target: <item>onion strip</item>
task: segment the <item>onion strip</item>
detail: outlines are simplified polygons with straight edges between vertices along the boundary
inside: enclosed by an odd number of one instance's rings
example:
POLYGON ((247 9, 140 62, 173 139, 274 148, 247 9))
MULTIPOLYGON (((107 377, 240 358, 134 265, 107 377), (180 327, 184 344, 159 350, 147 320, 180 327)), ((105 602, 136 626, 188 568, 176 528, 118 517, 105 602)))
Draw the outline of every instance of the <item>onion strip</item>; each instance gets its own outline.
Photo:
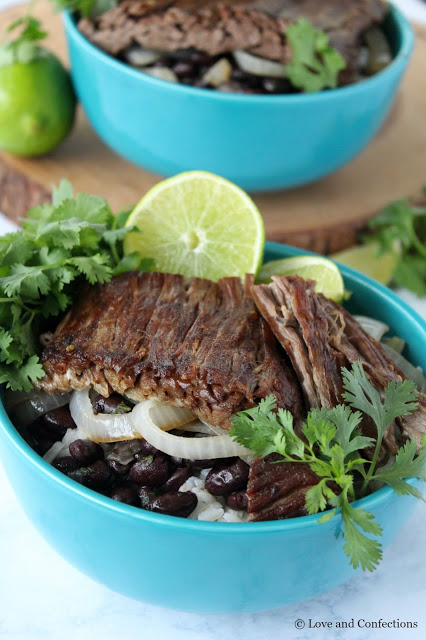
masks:
POLYGON ((373 338, 378 341, 382 340, 383 335, 389 331, 389 326, 382 322, 367 316, 355 315, 354 317, 356 321, 360 324, 364 331, 370 335, 373 338))
POLYGON ((38 418, 48 412, 66 405, 70 400, 71 394, 50 394, 40 391, 32 390, 28 392, 20 391, 6 391, 4 403, 5 407, 12 421, 22 427, 28 426, 38 418))
POLYGON ((198 459, 202 460, 250 455, 251 451, 240 445, 232 440, 229 435, 207 437, 203 438, 189 438, 173 435, 162 430, 156 425, 152 418, 152 411, 158 402, 154 400, 150 400, 146 402, 140 403, 134 407, 131 416, 134 423, 134 429, 140 433, 150 444, 166 454, 186 459, 198 459))
POLYGON ((239 67, 244 71, 253 75, 263 77, 286 78, 286 66, 279 62, 266 59, 256 56, 242 50, 234 51, 234 57, 239 67))

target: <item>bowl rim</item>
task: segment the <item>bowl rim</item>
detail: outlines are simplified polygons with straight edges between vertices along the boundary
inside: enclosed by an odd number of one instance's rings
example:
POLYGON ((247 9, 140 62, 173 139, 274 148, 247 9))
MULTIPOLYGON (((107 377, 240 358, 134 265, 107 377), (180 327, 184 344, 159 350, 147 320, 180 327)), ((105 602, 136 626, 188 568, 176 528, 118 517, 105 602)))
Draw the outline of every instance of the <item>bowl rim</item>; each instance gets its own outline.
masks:
MULTIPOLYGON (((69 478, 46 461, 27 444, 10 420, 0 397, 0 438, 6 436, 10 443, 29 464, 34 465, 38 472, 49 478, 55 483, 59 483, 66 491, 70 490, 77 499, 88 502, 102 510, 110 511, 123 519, 140 521, 158 526, 196 533, 215 534, 219 535, 226 531, 230 535, 257 535, 261 533, 280 533, 296 531, 300 529, 309 529, 316 526, 324 526, 318 521, 326 512, 283 520, 245 523, 213 522, 188 519, 154 513, 115 501, 88 488, 69 478)), ((343 277, 348 276, 362 285, 366 286, 390 300, 424 331, 426 344, 426 321, 391 290, 358 271, 340 264, 343 277)), ((352 506, 356 508, 372 509, 382 507, 397 496, 391 487, 386 486, 371 494, 354 502, 352 506)), ((279 243, 267 242, 264 250, 284 250, 289 255, 319 255, 314 253, 279 243)), ((338 509, 338 519, 334 518, 330 521, 333 527, 339 527, 341 520, 338 509)), ((415 477, 407 480, 412 485, 421 486, 421 481, 415 477)))
POLYGON ((413 51, 415 39, 414 31, 409 21, 398 7, 389 1, 390 14, 401 39, 400 48, 390 64, 384 69, 360 82, 329 90, 306 94, 251 95, 213 91, 165 81, 140 72, 123 62, 113 57, 91 43, 77 28, 71 12, 67 10, 63 12, 63 19, 66 33, 71 35, 78 44, 82 48, 115 71, 121 71, 129 78, 158 88, 177 92, 190 97, 227 102, 235 102, 247 105, 266 104, 283 105, 289 103, 296 105, 333 99, 339 96, 350 98, 354 97, 374 88, 375 84, 401 70, 405 67, 413 51))

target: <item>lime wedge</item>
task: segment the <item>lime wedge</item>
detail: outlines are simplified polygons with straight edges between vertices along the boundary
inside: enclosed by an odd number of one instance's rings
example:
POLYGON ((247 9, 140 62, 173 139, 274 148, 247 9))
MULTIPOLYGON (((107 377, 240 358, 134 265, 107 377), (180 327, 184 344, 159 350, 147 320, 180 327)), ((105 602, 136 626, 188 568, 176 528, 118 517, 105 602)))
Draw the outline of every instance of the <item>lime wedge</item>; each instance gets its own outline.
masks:
POLYGON ((335 301, 340 301, 344 295, 344 285, 342 277, 336 264, 329 259, 318 256, 304 256, 302 255, 269 262, 262 266, 257 278, 257 282, 264 283, 268 283, 273 275, 281 276, 298 275, 306 279, 311 279, 316 281, 316 291, 335 301))
POLYGON ((356 246, 340 252, 333 254, 332 258, 371 277, 381 283, 387 285, 391 280, 398 261, 399 250, 396 245, 394 250, 378 255, 379 247, 377 243, 373 242, 362 246, 356 246))
POLYGON ((136 226, 142 233, 128 233, 125 239, 124 248, 126 254, 137 252, 143 257, 150 257, 154 259, 156 271, 181 274, 188 277, 194 276, 216 280, 229 276, 243 276, 247 273, 257 273, 262 261, 265 237, 263 220, 256 206, 246 193, 230 182, 216 175, 200 171, 184 172, 161 182, 151 189, 142 199, 129 216, 127 226, 136 226))

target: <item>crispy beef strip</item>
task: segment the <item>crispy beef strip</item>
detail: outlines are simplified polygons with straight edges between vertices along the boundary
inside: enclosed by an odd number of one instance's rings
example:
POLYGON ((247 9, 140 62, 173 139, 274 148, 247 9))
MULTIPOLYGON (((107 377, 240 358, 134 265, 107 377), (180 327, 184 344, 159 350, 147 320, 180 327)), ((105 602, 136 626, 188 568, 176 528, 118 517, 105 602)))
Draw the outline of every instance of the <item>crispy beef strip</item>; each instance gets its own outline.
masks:
POLYGON ((311 470, 307 464, 287 462, 276 463, 281 457, 277 454, 271 454, 264 458, 256 458, 251 465, 247 492, 249 501, 248 508, 250 521, 259 521, 283 519, 307 515, 305 504, 306 492, 320 481, 319 477, 311 470))
POLYGON ((281 0, 224 0, 217 2, 210 0, 183 0, 171 1, 125 0, 93 21, 84 19, 79 22, 79 29, 90 41, 115 56, 136 42, 148 49, 167 51, 185 50, 193 48, 211 55, 216 55, 243 49, 261 57, 288 63, 291 55, 285 35, 288 24, 303 16, 329 35, 331 44, 338 49, 346 60, 347 67, 340 79, 342 83, 352 82, 356 74, 361 34, 369 27, 382 21, 388 10, 387 4, 380 0, 281 0))
POLYGON ((306 413, 297 379, 284 353, 255 307, 249 291, 254 279, 248 275, 244 286, 239 278, 226 278, 217 283, 197 278, 186 279, 179 275, 129 272, 113 278, 108 284, 87 287, 76 304, 57 328, 43 353, 42 360, 46 375, 39 383, 38 387, 49 392, 61 392, 92 387, 106 397, 114 391, 138 401, 153 395, 162 401, 191 409, 198 416, 213 424, 228 428, 232 414, 255 405, 264 396, 274 392, 279 405, 291 411, 299 424, 306 413))

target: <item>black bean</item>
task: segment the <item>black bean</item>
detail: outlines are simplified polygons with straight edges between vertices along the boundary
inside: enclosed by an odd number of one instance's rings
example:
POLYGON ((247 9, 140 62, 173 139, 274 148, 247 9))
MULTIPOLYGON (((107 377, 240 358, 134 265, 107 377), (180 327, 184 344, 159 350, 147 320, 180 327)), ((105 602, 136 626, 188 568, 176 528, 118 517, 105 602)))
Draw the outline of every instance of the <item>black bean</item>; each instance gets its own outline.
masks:
POLYGON ((126 413, 132 406, 126 399, 117 393, 112 393, 108 398, 98 395, 94 398, 92 405, 93 405, 93 412, 96 414, 100 413, 107 414, 115 414, 126 413))
POLYGON ((186 78, 194 76, 197 72, 197 65, 193 62, 189 60, 180 60, 173 64, 172 68, 175 73, 180 78, 186 77, 186 78))
POLYGON ((267 77, 262 80, 262 87, 266 93, 273 94, 278 94, 289 93, 291 87, 289 83, 286 79, 278 78, 273 78, 267 77))
POLYGON ((106 461, 108 465, 114 473, 120 476, 124 476, 129 470, 131 465, 130 463, 125 465, 121 464, 115 460, 108 460, 106 461))
POLYGON ((81 465, 76 459, 71 456, 63 456, 55 459, 52 464, 55 468, 66 474, 70 472, 74 471, 80 467, 81 465))
POLYGON ((72 429, 76 428, 76 424, 70 414, 69 405, 65 405, 67 406, 60 407, 50 411, 43 415, 43 419, 44 423, 54 428, 56 427, 62 430, 72 429))
POLYGON ((212 469, 208 474, 205 481, 205 487, 212 495, 219 496, 223 496, 240 490, 246 488, 247 484, 250 467, 242 460, 238 458, 236 462, 232 463, 224 463, 212 469))
POLYGON ((170 477, 164 484, 162 487, 162 492, 166 493, 170 491, 178 491, 183 484, 184 484, 191 474, 190 468, 186 467, 181 467, 176 469, 170 477))
POLYGON ((129 464, 130 463, 137 459, 137 454, 142 451, 144 441, 141 439, 131 439, 133 440, 122 441, 115 443, 111 451, 107 453, 106 457, 108 461, 113 460, 123 465, 129 464))
POLYGON ((127 486, 119 486, 115 488, 111 491, 110 496, 113 500, 127 504, 136 506, 138 502, 137 497, 138 499, 137 492, 131 487, 127 486))
POLYGON ((169 463, 167 457, 162 454, 157 454, 153 456, 152 455, 141 458, 136 462, 132 466, 129 473, 129 479, 138 484, 152 486, 158 486, 163 484, 168 479, 169 473, 169 463))
POLYGON ((246 491, 243 490, 241 491, 234 492, 228 495, 227 500, 227 505, 231 508, 235 510, 246 510, 248 506, 248 496, 246 491))
POLYGON ((173 456, 169 456, 170 464, 176 467, 186 467, 189 462, 187 459, 185 459, 173 456))
POLYGON ((88 466, 80 468, 67 474, 72 478, 78 482, 90 488, 97 489, 103 489, 108 485, 112 477, 112 472, 108 465, 104 461, 98 460, 88 466))
POLYGON ((198 500, 196 495, 190 491, 184 492, 173 491, 158 496, 154 498, 151 504, 151 510, 155 512, 167 515, 172 515, 180 517, 188 517, 196 507, 198 500))
POLYGON ((203 52, 196 50, 188 52, 188 59, 195 64, 200 65, 204 65, 202 66, 208 67, 212 66, 218 58, 213 57, 203 52))
POLYGON ((235 458, 221 458, 206 460, 191 460, 193 459, 187 461, 189 465, 195 468, 200 469, 207 469, 223 464, 229 465, 232 462, 234 462, 238 459, 234 457, 235 458))
POLYGON ((157 494, 153 490, 151 487, 141 486, 143 487, 139 487, 138 492, 137 492, 141 502, 141 507, 150 511, 152 503, 155 498, 157 494))
POLYGON ((149 455, 153 455, 157 453, 158 449, 156 448, 144 439, 140 439, 141 446, 139 458, 136 455, 136 459, 149 455))
POLYGON ((96 460, 100 460, 104 458, 104 452, 101 446, 95 442, 90 440, 78 439, 70 444, 69 449, 71 455, 80 462, 86 465, 90 464, 96 460))
POLYGON ((52 444, 57 441, 62 440, 66 432, 69 428, 74 429, 76 426, 69 412, 68 407, 60 407, 45 414, 32 423, 29 429, 33 434, 36 441, 39 441, 43 438, 52 440, 52 444))

